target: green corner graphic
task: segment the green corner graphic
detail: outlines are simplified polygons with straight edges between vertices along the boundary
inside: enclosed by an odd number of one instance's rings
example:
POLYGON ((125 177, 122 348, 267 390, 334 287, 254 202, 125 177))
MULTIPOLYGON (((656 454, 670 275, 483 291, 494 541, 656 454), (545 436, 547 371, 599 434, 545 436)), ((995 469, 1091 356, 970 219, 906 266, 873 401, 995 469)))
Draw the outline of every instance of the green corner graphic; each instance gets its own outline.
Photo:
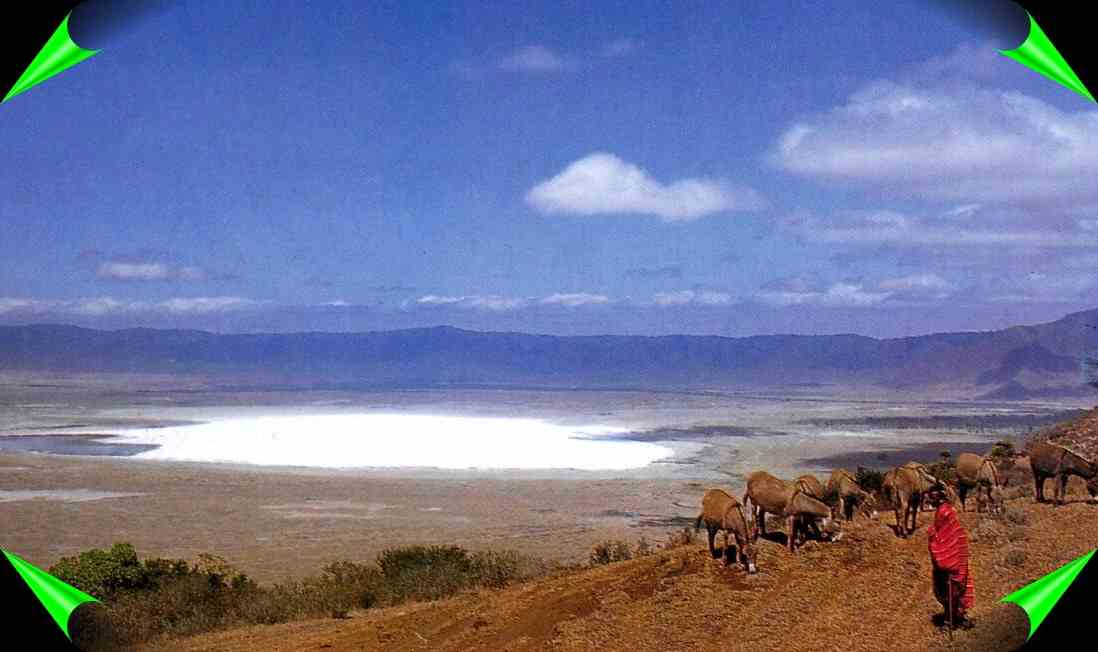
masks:
POLYGON ((73 611, 82 603, 99 601, 95 598, 67 584, 11 553, 3 551, 7 559, 23 579, 64 633, 71 640, 68 628, 68 621, 73 611))
POLYGON ((69 16, 66 16, 57 29, 0 103, 5 102, 19 94, 100 52, 100 50, 89 50, 81 48, 71 39, 68 28, 69 16))
POLYGON ((1031 15, 1029 15, 1030 27, 1028 37, 1019 47, 1012 50, 999 50, 1001 54, 1014 60, 1048 78, 1084 96, 1092 101, 1096 101, 1091 93, 1084 85, 1045 34, 1031 15))
POLYGON ((1001 599, 1000 602, 1017 604, 1026 612, 1030 623, 1029 637, 1032 637, 1035 631, 1089 561, 1096 551, 1091 552, 1065 565, 1032 583, 1001 599))

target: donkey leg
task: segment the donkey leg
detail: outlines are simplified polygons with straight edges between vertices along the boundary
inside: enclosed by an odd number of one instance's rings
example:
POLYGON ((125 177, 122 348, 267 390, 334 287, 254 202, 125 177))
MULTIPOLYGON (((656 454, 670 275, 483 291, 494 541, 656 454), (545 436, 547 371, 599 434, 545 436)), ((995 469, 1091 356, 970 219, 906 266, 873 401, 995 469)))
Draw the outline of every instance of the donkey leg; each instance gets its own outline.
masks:
POLYGON ((798 518, 794 515, 788 516, 788 536, 787 538, 789 551, 792 553, 795 551, 796 526, 798 518))
POLYGON ((721 557, 721 565, 725 567, 729 565, 729 557, 731 553, 729 542, 729 534, 726 529, 723 533, 723 545, 721 557))
POLYGON ((714 541, 716 533, 716 528, 707 522, 708 547, 710 554, 712 558, 716 558, 717 554, 714 545, 714 541))

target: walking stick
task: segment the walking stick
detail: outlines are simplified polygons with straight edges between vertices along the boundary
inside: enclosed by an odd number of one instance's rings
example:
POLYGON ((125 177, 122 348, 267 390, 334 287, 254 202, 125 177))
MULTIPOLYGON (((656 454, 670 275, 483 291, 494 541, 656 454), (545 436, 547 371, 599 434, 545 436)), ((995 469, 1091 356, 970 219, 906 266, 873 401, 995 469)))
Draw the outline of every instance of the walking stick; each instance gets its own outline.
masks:
POLYGON ((948 599, 947 597, 949 615, 948 616, 949 638, 952 643, 953 637, 954 616, 953 609, 952 581, 947 578, 947 589, 948 599))

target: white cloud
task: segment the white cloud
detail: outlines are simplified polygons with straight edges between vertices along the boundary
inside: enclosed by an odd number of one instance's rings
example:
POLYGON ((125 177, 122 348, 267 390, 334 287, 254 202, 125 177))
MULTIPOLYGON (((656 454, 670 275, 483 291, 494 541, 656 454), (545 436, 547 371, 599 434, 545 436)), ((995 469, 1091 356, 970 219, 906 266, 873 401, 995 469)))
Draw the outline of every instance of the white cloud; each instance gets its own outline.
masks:
POLYGON ((912 275, 900 278, 886 279, 880 282, 880 288, 884 290, 898 291, 913 290, 948 291, 954 289, 954 286, 939 275, 931 273, 924 273, 922 274, 912 275))
POLYGON ((529 73, 544 73, 561 71, 568 65, 561 55, 542 45, 535 44, 518 48, 502 58, 499 64, 500 70, 529 73))
POLYGON ((450 296, 426 295, 416 300, 415 303, 422 306, 448 306, 460 308, 479 309, 493 311, 509 311, 523 307, 529 302, 525 299, 504 297, 495 295, 450 296))
POLYGON ((148 315, 163 314, 186 315, 217 313, 261 307, 270 302, 230 296, 173 298, 156 302, 120 299, 108 296, 63 300, 12 298, 0 298, 0 314, 41 314, 74 315, 85 317, 100 317, 123 314, 144 314, 148 315))
POLYGON ((1098 271, 1067 271, 1033 272, 1017 275, 995 275, 985 281, 979 289, 980 294, 986 301, 994 303, 1053 303, 1078 302, 1093 303, 1093 298, 1098 290, 1098 271))
POLYGON ((546 304, 554 304, 572 307, 595 304, 605 304, 610 302, 609 298, 603 295, 584 293, 558 293, 543 298, 539 303, 546 304))
POLYGON ((754 210, 762 207, 763 201, 757 193, 747 188, 737 188, 717 180, 702 178, 688 178, 664 184, 651 177, 646 171, 609 153, 596 152, 574 162, 557 175, 534 186, 526 195, 526 201, 538 210, 547 214, 593 215, 600 214, 642 214, 659 216, 665 222, 689 221, 716 213, 738 210, 754 210))
POLYGON ((170 280, 193 281, 205 281, 208 277, 207 273, 202 268, 195 266, 178 266, 163 262, 151 261, 137 261, 116 260, 99 263, 96 272, 97 278, 115 281, 163 281, 170 280))
POLYGON ((925 86, 881 80, 852 95, 846 104, 814 118, 790 126, 780 138, 769 158, 784 170, 827 181, 842 180, 933 200, 997 203, 1013 201, 1041 202, 1064 206, 1098 200, 1098 185, 1092 182, 1098 174, 1098 110, 1064 111, 1027 95, 972 86, 925 86))
POLYGON ((602 305, 612 303, 611 299, 605 295, 590 293, 556 293, 539 298, 535 297, 510 297, 495 295, 464 295, 458 296, 436 295, 425 295, 413 301, 406 301, 404 305, 405 309, 418 305, 424 307, 451 307, 463 309, 476 309, 492 311, 511 311, 539 305, 569 308, 577 308, 585 306, 602 305))
POLYGON ((149 262, 145 263, 115 262, 104 262, 99 265, 97 272, 99 278, 115 280, 138 281, 168 280, 170 274, 168 266, 162 263, 149 262))
POLYGON ((63 308, 76 314, 86 316, 101 316, 142 309, 145 305, 140 302, 121 301, 110 297, 93 298, 81 299, 66 305, 63 308))
POLYGON ((943 217, 962 218, 966 218, 970 217, 981 208, 981 204, 963 204, 943 212, 943 217))
POLYGON ((1063 220, 1047 219, 1043 223, 1033 219, 1028 212, 1018 215, 988 212, 969 206, 965 212, 966 220, 959 224, 952 214, 945 219, 910 215, 890 210, 837 210, 825 216, 806 211, 790 214, 782 220, 783 227, 808 241, 857 245, 890 244, 905 247, 939 248, 986 247, 1022 247, 1051 249, 1092 248, 1098 245, 1098 232, 1089 232, 1063 220), (980 220, 967 219, 979 214, 980 220))
POLYGON ((40 313, 49 311, 53 306, 53 302, 41 300, 6 297, 0 297, 0 314, 17 313, 40 313))
POLYGON ((174 314, 202 314, 232 311, 255 307, 264 303, 240 297, 228 296, 220 296, 216 297, 201 297, 175 298, 157 303, 154 307, 174 314))
POLYGON ((810 305, 837 307, 859 307, 874 306, 882 303, 890 296, 890 292, 866 290, 862 283, 841 282, 836 283, 825 289, 812 289, 802 281, 798 280, 760 291, 756 295, 759 300, 777 306, 810 305))
POLYGON ((955 294, 957 287, 939 275, 932 273, 921 273, 898 278, 884 279, 879 284, 879 289, 888 292, 887 300, 891 303, 923 303, 943 300, 955 294))
POLYGON ((203 281, 207 279, 207 273, 201 268, 193 266, 187 266, 179 268, 177 276, 180 280, 191 281, 203 281))
POLYGON ((655 294, 652 299, 657 305, 666 306, 686 305, 690 304, 712 306, 731 305, 734 301, 733 296, 727 293, 707 290, 683 290, 681 291, 655 294))

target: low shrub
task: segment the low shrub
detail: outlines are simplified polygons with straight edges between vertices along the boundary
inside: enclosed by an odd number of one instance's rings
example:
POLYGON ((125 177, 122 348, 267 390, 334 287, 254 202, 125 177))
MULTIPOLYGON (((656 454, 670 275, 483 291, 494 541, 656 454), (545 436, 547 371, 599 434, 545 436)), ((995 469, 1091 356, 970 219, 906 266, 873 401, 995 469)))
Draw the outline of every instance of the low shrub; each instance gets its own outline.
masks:
POLYGON ((74 557, 65 557, 49 568, 48 572, 64 582, 100 599, 109 599, 123 592, 155 588, 162 582, 187 575, 191 572, 190 565, 184 560, 151 559, 141 564, 133 546, 127 543, 116 543, 109 550, 95 549, 85 551, 74 557))
POLYGON ((321 575, 262 587, 216 555, 202 554, 194 561, 159 559, 139 560, 131 544, 120 543, 107 550, 91 550, 61 560, 49 569, 53 575, 103 600, 84 616, 85 634, 81 642, 82 650, 120 649, 130 645, 246 624, 274 624, 296 619, 324 617, 345 618, 353 610, 413 600, 429 600, 445 597, 470 587, 500 587, 550 572, 551 566, 542 560, 510 551, 470 552, 457 546, 411 546, 384 550, 373 565, 340 560, 323 567, 321 575))
POLYGON ((859 466, 855 476, 856 481, 865 491, 876 492, 883 487, 884 473, 875 469, 859 466))
POLYGON ((944 460, 926 465, 927 470, 938 479, 944 482, 955 484, 956 480, 956 469, 954 465, 947 461, 944 460))
POLYGON ((697 532, 692 528, 686 527, 679 531, 668 533, 666 542, 663 548, 670 549, 681 546, 693 544, 697 538, 697 532))
POLYGON ((598 566, 631 559, 632 555, 629 544, 623 541, 618 540, 614 541, 608 540, 594 546, 589 557, 589 564, 592 566, 598 566))

